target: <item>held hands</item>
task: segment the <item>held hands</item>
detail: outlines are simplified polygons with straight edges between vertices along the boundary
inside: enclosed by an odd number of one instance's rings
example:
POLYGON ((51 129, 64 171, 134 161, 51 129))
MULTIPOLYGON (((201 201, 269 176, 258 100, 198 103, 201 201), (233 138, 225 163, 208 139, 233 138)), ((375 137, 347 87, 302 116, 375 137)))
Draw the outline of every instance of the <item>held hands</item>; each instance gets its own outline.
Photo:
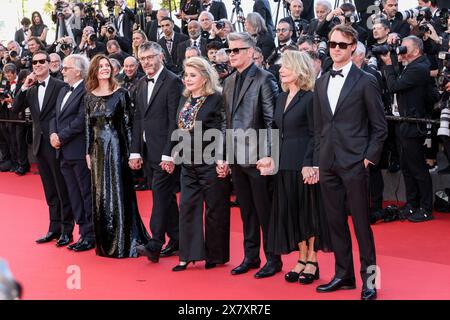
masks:
POLYGON ((52 133, 50 136, 50 142, 51 146, 55 149, 60 149, 61 145, 61 143, 59 139, 59 137, 56 133, 52 133))
POLYGON ((222 160, 218 160, 216 163, 216 171, 218 175, 219 178, 224 178, 228 175, 229 171, 229 167, 227 162, 222 160))
POLYGON ((303 167, 301 173, 305 184, 315 184, 319 182, 319 170, 318 168, 308 167, 303 167))
POLYGON ((133 170, 137 170, 141 169, 143 162, 142 158, 137 158, 135 159, 130 159, 129 162, 129 167, 133 170))
POLYGON ((164 161, 163 159, 159 165, 162 169, 163 170, 170 174, 172 174, 175 168, 175 166, 173 162, 171 161, 164 161))
POLYGON ((256 162, 256 169, 258 169, 259 170, 261 175, 263 176, 268 175, 272 175, 275 168, 275 164, 273 159, 270 157, 266 157, 262 158, 256 162))

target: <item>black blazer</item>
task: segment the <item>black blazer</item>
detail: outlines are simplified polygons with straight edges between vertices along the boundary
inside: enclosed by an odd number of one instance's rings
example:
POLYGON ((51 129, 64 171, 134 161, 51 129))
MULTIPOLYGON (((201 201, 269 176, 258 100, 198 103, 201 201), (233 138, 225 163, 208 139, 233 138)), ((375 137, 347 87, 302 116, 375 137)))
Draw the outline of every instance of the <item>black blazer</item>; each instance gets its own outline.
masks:
POLYGON ((14 39, 21 47, 25 47, 24 46, 22 43, 25 39, 25 34, 23 28, 19 28, 15 33, 14 39))
POLYGON ((269 32, 265 32, 257 35, 257 41, 256 46, 260 48, 262 51, 265 60, 271 55, 272 51, 276 48, 273 37, 271 36, 269 32))
POLYGON ((166 45, 166 41, 164 37, 163 37, 157 42, 160 44, 164 51, 165 61, 165 65, 168 69, 176 74, 179 74, 182 70, 182 65, 179 65, 178 52, 178 45, 183 42, 190 38, 186 35, 179 33, 175 32, 172 45, 172 50, 170 54, 166 45))
POLYGON ((302 0, 304 9, 300 17, 309 21, 315 18, 314 9, 314 0, 302 0))
MULTIPOLYGON (((430 77, 430 71, 429 64, 425 56, 421 56, 406 66, 399 76, 392 65, 383 67, 383 72, 385 77, 388 90, 391 93, 397 93, 397 101, 400 115, 403 117, 424 118, 426 114, 428 100, 427 98, 429 93, 427 90, 430 77)), ((426 135, 426 129, 425 124, 419 124, 403 122, 399 124, 400 135, 403 137, 420 137, 426 135)))
MULTIPOLYGON (((187 39, 179 44, 177 48, 177 56, 178 60, 177 65, 182 67, 185 56, 186 49, 191 46, 191 39, 187 39)), ((206 49, 207 43, 207 39, 200 37, 200 49, 202 56, 207 57, 207 53, 206 49)))
MULTIPOLYGON (((132 40, 133 27, 135 20, 135 15, 133 11, 130 8, 126 7, 123 12, 125 12, 123 14, 124 16, 122 21, 124 38, 126 38, 128 42, 131 42, 132 40)), ((117 22, 119 18, 116 18, 116 27, 119 31, 119 27, 117 22)))
MULTIPOLYGON (((222 95, 217 92, 207 97, 197 113, 195 121, 201 121, 202 125, 202 133, 209 129, 216 129, 222 132, 222 136, 221 147, 225 147, 226 122, 226 118, 222 95)), ((187 99, 186 97, 182 96, 180 100, 176 115, 176 127, 173 129, 178 129, 178 122, 180 113, 187 99)), ((216 149, 217 153, 214 153, 215 160, 223 160, 224 149, 220 150, 216 149)), ((194 148, 194 139, 191 138, 191 160, 194 161, 194 152, 196 151, 194 148)), ((206 147, 212 143, 212 141, 203 141, 202 148, 202 154, 206 147)), ((194 131, 190 129, 189 133, 193 138, 194 131)), ((172 143, 172 148, 177 144, 177 140, 172 143)))
MULTIPOLYGON (((151 23, 147 23, 145 32, 149 41, 158 42, 157 35, 158 30, 158 26, 159 24, 157 20, 155 19, 156 20, 152 20, 151 23)), ((181 31, 181 29, 176 25, 174 25, 174 32, 176 33, 180 33, 181 31)))
POLYGON ((267 26, 268 31, 274 38, 275 34, 275 30, 273 22, 272 13, 270 5, 268 1, 269 0, 256 0, 254 3, 253 8, 253 12, 256 12, 260 14, 266 23, 266 28, 267 26))
POLYGON ((61 144, 60 149, 56 149, 56 155, 58 158, 62 155, 65 160, 81 160, 85 159, 86 142, 85 139, 85 114, 84 97, 86 92, 84 80, 83 82, 79 84, 69 97, 63 109, 61 111, 61 106, 64 98, 69 89, 67 86, 60 90, 56 103, 55 116, 50 123, 50 134, 57 133, 61 144))
MULTIPOLYGON (((244 81, 235 105, 233 107, 233 99, 236 82, 236 72, 225 79, 223 89, 223 97, 227 119, 227 128, 248 130, 247 129, 268 129, 267 150, 263 151, 262 156, 271 156, 271 131, 273 119, 274 108, 278 93, 278 87, 274 76, 269 72, 259 68, 254 64, 249 67, 250 68, 244 81)), ((253 153, 258 146, 251 146, 248 140, 245 143, 245 148, 253 153)))
POLYGON ((299 30, 300 32, 297 31, 295 22, 291 15, 285 19, 290 23, 293 31, 291 39, 295 42, 297 42, 298 39, 301 35, 301 31, 303 31, 303 33, 307 33, 309 30, 309 22, 306 20, 301 18, 300 21, 300 26, 301 30, 299 30))
POLYGON ((274 116, 274 128, 279 129, 280 147, 279 170, 294 170, 301 171, 302 167, 307 166, 312 166, 313 161, 314 141, 313 92, 300 90, 293 98, 285 111, 285 106, 288 94, 284 92, 279 95, 276 104, 274 116))
POLYGON ((316 81, 314 93, 314 118, 315 136, 314 165, 326 170, 330 168, 335 162, 345 169, 349 169, 366 158, 375 164, 379 161, 384 141, 387 136, 387 127, 380 90, 376 78, 352 65, 339 97, 335 112, 333 115, 328 99, 327 91, 330 75, 328 71, 316 81))
POLYGON ((20 91, 16 97, 13 106, 13 112, 21 112, 28 107, 30 108, 31 115, 33 122, 33 154, 36 156, 39 152, 41 144, 43 139, 49 143, 50 128, 50 121, 55 117, 56 101, 61 90, 66 84, 63 82, 50 77, 46 90, 43 103, 42 110, 39 109, 38 94, 37 86, 33 86, 25 91, 20 91))
POLYGON ((226 7, 224 3, 222 2, 216 1, 212 1, 209 11, 214 17, 214 20, 217 21, 221 19, 228 19, 228 16, 226 7))
POLYGON ((154 86, 154 89, 149 103, 147 103, 148 88, 148 84, 145 77, 139 80, 135 92, 135 110, 133 130, 133 136, 131 153, 140 153, 143 158, 153 163, 160 163, 162 155, 170 156, 171 148, 171 137, 172 131, 175 126, 176 112, 179 102, 182 90, 182 82, 174 73, 164 68, 154 86), (145 131, 145 142, 147 149, 147 154, 144 153, 144 145, 143 134, 145 131))

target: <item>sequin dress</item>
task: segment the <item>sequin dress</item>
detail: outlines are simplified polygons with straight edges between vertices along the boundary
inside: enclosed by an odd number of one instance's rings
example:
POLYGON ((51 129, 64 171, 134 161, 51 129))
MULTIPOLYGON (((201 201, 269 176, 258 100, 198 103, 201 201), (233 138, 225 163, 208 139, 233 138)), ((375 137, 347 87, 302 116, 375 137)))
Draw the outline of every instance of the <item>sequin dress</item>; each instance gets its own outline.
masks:
POLYGON ((140 217, 137 204, 136 196, 133 186, 132 174, 128 166, 129 147, 130 147, 132 130, 131 126, 130 103, 126 90, 120 89, 107 96, 96 96, 90 93, 86 94, 85 101, 86 117, 87 152, 91 157, 91 166, 93 215, 96 244, 96 254, 100 256, 118 258, 137 257, 136 247, 141 244, 147 244, 149 237, 140 217))

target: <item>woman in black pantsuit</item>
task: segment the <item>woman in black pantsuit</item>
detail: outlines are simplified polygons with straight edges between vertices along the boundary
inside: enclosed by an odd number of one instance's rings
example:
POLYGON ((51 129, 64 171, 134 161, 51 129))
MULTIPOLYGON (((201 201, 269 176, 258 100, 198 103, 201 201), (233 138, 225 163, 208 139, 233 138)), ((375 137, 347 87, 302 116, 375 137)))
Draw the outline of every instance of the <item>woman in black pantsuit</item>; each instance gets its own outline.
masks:
POLYGON ((275 177, 273 203, 269 226, 268 243, 268 250, 276 254, 286 254, 299 249, 299 259, 297 264, 285 277, 286 281, 307 284, 317 280, 319 275, 316 253, 319 249, 326 251, 330 249, 329 235, 320 194, 318 179, 312 166, 314 145, 313 98, 312 90, 315 82, 315 75, 312 60, 307 53, 288 50, 283 53, 280 75, 283 91, 278 97, 274 115, 274 128, 279 129, 280 143, 280 153, 279 170, 275 177))
POLYGON ((219 149, 211 153, 211 157, 206 156, 205 148, 212 142, 202 142, 201 138, 206 130, 215 129, 214 132, 219 138, 217 146, 223 147, 226 121, 218 79, 217 73, 205 59, 196 57, 187 60, 184 65, 184 77, 185 89, 177 114, 178 133, 191 138, 191 142, 185 143, 184 137, 182 145, 184 149, 178 156, 182 157, 180 207, 179 256, 180 262, 172 271, 184 271, 190 262, 206 260, 205 268, 209 269, 229 261, 230 215, 230 207, 229 198, 230 194, 228 177, 218 177, 216 170, 216 160, 222 158, 223 151, 219 149), (205 233, 203 235, 203 209, 205 205, 205 233), (193 142, 197 133, 201 140, 193 142))

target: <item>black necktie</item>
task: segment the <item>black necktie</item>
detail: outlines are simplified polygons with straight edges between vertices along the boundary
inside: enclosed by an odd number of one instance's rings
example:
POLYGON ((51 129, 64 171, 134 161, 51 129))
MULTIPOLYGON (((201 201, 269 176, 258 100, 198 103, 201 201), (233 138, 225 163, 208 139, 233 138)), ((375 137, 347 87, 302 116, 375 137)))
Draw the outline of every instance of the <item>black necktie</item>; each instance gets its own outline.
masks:
POLYGON ((340 70, 330 70, 330 74, 333 78, 338 75, 342 77, 344 77, 343 72, 342 74, 342 69, 340 70))
POLYGON ((41 86, 45 88, 45 81, 43 82, 38 82, 37 81, 36 86, 38 89, 40 85, 41 86))

